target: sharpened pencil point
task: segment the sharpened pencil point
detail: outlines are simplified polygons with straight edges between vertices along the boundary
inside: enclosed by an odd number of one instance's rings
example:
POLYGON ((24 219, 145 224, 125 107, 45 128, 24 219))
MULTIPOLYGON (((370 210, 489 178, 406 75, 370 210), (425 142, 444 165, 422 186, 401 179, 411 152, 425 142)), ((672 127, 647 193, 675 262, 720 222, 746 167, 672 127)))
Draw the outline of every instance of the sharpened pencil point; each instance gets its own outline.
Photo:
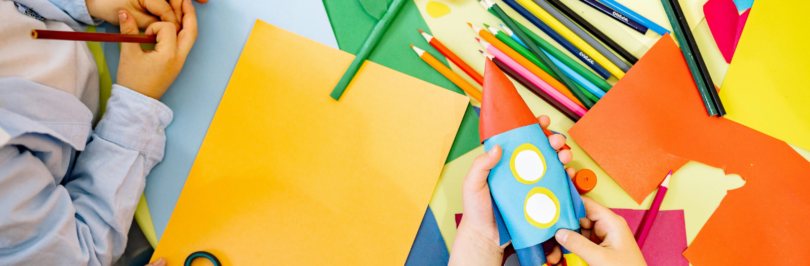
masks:
POLYGON ((490 27, 488 24, 484 23, 483 24, 484 26, 488 28, 490 27))
POLYGON ((664 187, 668 188, 671 177, 672 171, 671 169, 669 173, 661 184, 662 187, 664 187))
POLYGON ((412 45, 410 45, 417 54, 421 57, 425 52, 425 51, 411 44, 412 45))
POLYGON ((410 44, 410 47, 413 48, 414 48, 414 45, 410 44))
POLYGON ((423 33, 425 32, 420 29, 417 30, 421 33, 423 33))
POLYGON ((467 25, 472 28, 474 26, 469 22, 468 21, 467 25))

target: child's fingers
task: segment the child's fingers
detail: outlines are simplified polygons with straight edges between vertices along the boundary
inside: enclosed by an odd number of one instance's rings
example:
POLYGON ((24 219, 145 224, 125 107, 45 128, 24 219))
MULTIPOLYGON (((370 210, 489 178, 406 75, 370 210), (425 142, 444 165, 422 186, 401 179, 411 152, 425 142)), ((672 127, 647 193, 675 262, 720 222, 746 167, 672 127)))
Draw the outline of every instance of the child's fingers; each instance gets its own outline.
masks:
POLYGON ((150 25, 149 26, 144 34, 150 35, 155 33, 157 42, 155 46, 154 51, 161 53, 175 54, 177 47, 177 35, 176 27, 172 23, 164 22, 158 22, 150 25))
POLYGON ((164 258, 160 258, 158 259, 152 263, 145 265, 148 266, 165 266, 166 264, 166 260, 164 258))
POLYGON ((550 119, 549 117, 545 115, 540 115, 542 116, 537 117, 538 120, 541 127, 541 128, 546 129, 550 124, 550 119))
POLYGON ((594 243, 590 240, 577 232, 565 229, 561 229, 556 232, 555 237, 559 243, 561 245, 568 250, 577 255, 590 265, 600 265, 603 261, 605 256, 603 248, 594 243))
POLYGON ((197 36, 198 31, 197 24, 196 12, 194 7, 190 0, 182 0, 183 20, 183 27, 178 36, 178 48, 182 59, 185 59, 188 54, 193 46, 197 36))
POLYGON ((160 18, 161 21, 171 23, 175 25, 175 29, 179 27, 179 21, 172 8, 170 4, 164 0, 141 0, 142 4, 146 9, 150 13, 155 16, 160 18))
MULTIPOLYGON (((118 12, 119 25, 121 34, 139 34, 138 26, 134 19, 128 11, 122 10, 118 12)), ((121 45, 121 52, 129 54, 139 54, 143 53, 143 51, 138 43, 123 42, 121 45)))
POLYGON ((576 170, 572 167, 570 167, 565 169, 567 173, 570 178, 574 178, 576 173, 576 170))
POLYGON ((559 246, 555 244, 554 248, 546 255, 546 259, 549 264, 547 265, 555 265, 559 263, 562 258, 562 252, 559 246))
POLYGON ((487 178, 491 169, 499 162, 502 152, 501 147, 497 145, 484 154, 477 156, 472 165, 470 170, 464 180, 463 185, 463 189, 466 191, 479 189, 487 185, 487 178))
POLYGON ((566 139, 565 138, 565 137, 560 134, 554 134, 548 137, 549 143, 553 149, 558 150, 562 148, 565 144, 566 139))
POLYGON ((571 151, 569 150, 560 150, 558 153, 558 157, 560 161, 563 165, 565 165, 571 162, 573 158, 573 155, 571 151))
MULTIPOLYGON (((169 3, 171 7, 178 22, 182 23, 183 13, 182 8, 183 0, 169 0, 169 3)), ((181 24, 181 27, 178 28, 179 29, 183 28, 181 24)))

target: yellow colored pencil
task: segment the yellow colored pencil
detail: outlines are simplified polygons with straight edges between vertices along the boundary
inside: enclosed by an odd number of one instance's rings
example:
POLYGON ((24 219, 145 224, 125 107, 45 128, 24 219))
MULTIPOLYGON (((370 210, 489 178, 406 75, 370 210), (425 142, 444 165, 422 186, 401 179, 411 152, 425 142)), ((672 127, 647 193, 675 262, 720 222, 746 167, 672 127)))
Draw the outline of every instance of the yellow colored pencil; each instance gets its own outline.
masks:
POLYGON ((594 60, 615 76, 620 79, 624 76, 625 72, 619 68, 573 32, 553 17, 546 11, 530 0, 515 0, 520 4, 536 16, 554 30, 568 40, 575 46, 591 57, 594 60))
POLYGON ((442 63, 437 59, 428 53, 421 49, 412 45, 410 45, 420 57, 423 60, 456 85, 460 88, 472 98, 480 103, 482 100, 482 93, 442 63))

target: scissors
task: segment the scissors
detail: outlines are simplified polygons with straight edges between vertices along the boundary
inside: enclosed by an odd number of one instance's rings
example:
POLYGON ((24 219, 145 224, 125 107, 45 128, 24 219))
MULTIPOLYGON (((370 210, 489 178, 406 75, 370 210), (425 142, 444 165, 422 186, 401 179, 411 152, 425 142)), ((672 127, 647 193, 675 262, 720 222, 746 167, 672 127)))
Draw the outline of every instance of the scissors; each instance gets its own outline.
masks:
POLYGON ((189 255, 186 259, 184 265, 187 266, 191 266, 191 264, 195 259, 200 258, 204 258, 210 261, 216 266, 223 266, 220 262, 217 258, 217 257, 210 253, 205 251, 198 251, 189 255))

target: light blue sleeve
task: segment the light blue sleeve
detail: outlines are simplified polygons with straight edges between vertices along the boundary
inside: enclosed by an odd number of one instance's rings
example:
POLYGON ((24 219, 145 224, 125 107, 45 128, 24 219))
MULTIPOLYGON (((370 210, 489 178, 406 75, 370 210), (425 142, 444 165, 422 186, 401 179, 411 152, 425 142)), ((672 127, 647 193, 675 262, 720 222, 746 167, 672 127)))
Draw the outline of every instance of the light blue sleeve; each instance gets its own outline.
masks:
POLYGON ((0 265, 111 265, 123 254, 127 240, 127 236, 137 204, 145 185, 145 178, 154 165, 162 160, 166 140, 164 129, 171 122, 173 114, 164 104, 123 87, 115 85, 104 116, 89 139, 83 151, 47 154, 37 150, 72 150, 63 142, 51 136, 36 134, 23 135, 13 139, 11 144, 0 147, 0 265), (61 185, 54 181, 54 175, 47 164, 49 156, 61 156, 74 162, 72 168, 61 185))
MULTIPOLYGON (((77 21, 89 25, 96 25, 100 24, 101 20, 94 20, 89 13, 85 0, 46 0, 57 7, 67 14, 72 18, 77 21)), ((43 1, 45 0, 38 0, 43 1)))

